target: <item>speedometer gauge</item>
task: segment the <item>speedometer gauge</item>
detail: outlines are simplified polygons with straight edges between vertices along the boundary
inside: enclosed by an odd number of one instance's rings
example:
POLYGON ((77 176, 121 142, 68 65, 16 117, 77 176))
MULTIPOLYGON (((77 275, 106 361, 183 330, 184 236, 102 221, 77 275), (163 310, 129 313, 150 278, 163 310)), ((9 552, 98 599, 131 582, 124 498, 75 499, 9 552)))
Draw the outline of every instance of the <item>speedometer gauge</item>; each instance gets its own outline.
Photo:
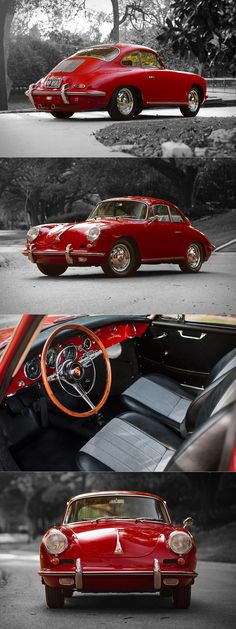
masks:
POLYGON ((30 360, 25 364, 24 371, 25 374, 28 379, 33 380, 37 379, 40 375, 41 373, 40 362, 39 358, 36 357, 30 360))
POLYGON ((53 368, 55 368, 56 364, 57 354, 58 356, 58 351, 53 347, 52 347, 48 349, 46 361, 48 367, 53 368))
POLYGON ((65 360, 74 360, 76 357, 77 352, 77 348, 73 345, 68 345, 65 349, 64 347, 63 353, 65 360))

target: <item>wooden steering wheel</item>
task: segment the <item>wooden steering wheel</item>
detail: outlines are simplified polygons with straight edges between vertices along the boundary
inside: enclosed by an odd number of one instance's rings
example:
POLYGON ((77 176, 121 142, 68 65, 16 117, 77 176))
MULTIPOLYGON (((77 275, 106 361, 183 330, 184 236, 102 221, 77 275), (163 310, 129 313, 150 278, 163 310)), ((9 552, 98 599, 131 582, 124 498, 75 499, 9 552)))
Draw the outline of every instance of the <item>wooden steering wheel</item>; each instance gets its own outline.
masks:
MULTIPOLYGON (((92 331, 86 327, 78 324, 65 324, 56 329, 49 337, 44 345, 41 357, 41 370, 43 383, 47 393, 52 402, 63 412, 72 416, 77 419, 89 417, 99 412, 99 411, 105 403, 110 393, 112 378, 110 360, 107 352, 103 344, 97 335, 92 331), (92 342, 88 350, 80 343, 78 347, 78 353, 80 355, 72 360, 64 358, 63 349, 59 352, 56 362, 54 375, 47 375, 47 355, 52 342, 58 334, 68 330, 73 330, 79 334, 85 334, 92 342), (105 364, 106 376, 104 392, 98 404, 94 405, 85 389, 83 385, 83 380, 85 368, 89 363, 93 365, 93 362, 98 356, 103 358, 105 364), (81 397, 89 406, 90 410, 82 412, 73 411, 62 404, 54 394, 50 385, 52 380, 56 380, 67 393, 70 393, 69 388, 71 391, 71 395, 81 397)), ((94 375, 94 381, 97 376, 94 375)))

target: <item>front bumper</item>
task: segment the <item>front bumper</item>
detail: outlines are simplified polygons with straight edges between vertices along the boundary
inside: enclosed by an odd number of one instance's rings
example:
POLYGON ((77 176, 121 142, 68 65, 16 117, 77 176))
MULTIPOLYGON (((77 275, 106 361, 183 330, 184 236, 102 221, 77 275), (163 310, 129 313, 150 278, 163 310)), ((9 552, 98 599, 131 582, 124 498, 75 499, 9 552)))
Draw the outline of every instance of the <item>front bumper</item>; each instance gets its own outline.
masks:
POLYGON ((92 89, 88 90, 73 90, 69 88, 68 84, 63 84, 60 89, 46 88, 41 88, 34 84, 32 84, 25 93, 32 105, 38 109, 67 110, 82 110, 88 106, 93 106, 93 98, 98 99, 98 103, 103 101, 106 96, 106 92, 99 90, 92 89))
POLYGON ((77 559, 75 566, 71 570, 49 569, 43 569, 38 572, 44 583, 52 587, 69 587, 81 591, 158 591, 175 587, 181 587, 193 582, 198 575, 195 571, 186 569, 182 571, 178 568, 174 570, 164 570, 160 568, 160 564, 158 559, 154 559, 153 565, 153 569, 149 570, 134 568, 115 568, 101 569, 98 567, 83 567, 80 559, 77 559))
POLYGON ((36 249, 35 244, 31 244, 26 246, 25 250, 22 252, 32 263, 53 264, 61 264, 65 263, 69 266, 81 266, 99 265, 104 258, 106 253, 82 249, 74 250, 71 245, 67 245, 65 250, 61 251, 50 249, 36 249))

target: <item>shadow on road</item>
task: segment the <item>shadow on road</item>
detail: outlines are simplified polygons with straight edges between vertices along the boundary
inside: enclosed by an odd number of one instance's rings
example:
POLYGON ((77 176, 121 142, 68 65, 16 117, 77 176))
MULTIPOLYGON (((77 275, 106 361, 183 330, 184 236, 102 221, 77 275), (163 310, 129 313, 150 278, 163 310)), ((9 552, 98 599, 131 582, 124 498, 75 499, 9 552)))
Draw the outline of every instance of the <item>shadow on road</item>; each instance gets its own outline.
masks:
MULTIPOLYGON (((55 280, 58 283, 67 282, 73 279, 83 281, 89 281, 96 280, 120 282, 122 279, 122 283, 130 281, 140 280, 142 278, 165 277, 170 277, 174 276, 176 278, 189 278, 191 274, 185 273, 187 274, 182 273, 178 270, 167 271, 169 270, 147 270, 137 271, 135 275, 127 277, 117 278, 110 278, 101 272, 101 274, 95 273, 88 274, 84 275, 80 274, 69 274, 60 276, 56 278, 40 275, 42 276, 32 276, 26 279, 32 281, 48 281, 55 284, 55 280)), ((213 276, 213 274, 215 278, 215 273, 211 271, 201 271, 201 273, 195 275, 199 278, 208 276, 213 276)), ((224 277, 229 277, 226 273, 224 277)))

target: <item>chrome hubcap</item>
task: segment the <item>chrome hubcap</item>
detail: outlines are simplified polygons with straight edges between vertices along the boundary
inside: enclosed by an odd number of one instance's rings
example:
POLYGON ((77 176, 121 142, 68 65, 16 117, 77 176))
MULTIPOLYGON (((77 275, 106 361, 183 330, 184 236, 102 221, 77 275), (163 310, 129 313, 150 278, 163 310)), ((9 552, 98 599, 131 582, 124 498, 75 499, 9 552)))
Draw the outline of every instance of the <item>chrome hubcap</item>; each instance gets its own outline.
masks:
POLYGON ((122 115, 127 116, 132 112, 134 104, 134 101, 132 92, 127 88, 123 88, 118 92, 117 97, 117 107, 119 111, 122 115))
POLYGON ((201 259, 201 255, 199 247, 195 244, 192 244, 188 247, 187 252, 187 260, 189 265, 192 269, 196 269, 200 263, 201 259))
POLYGON ((131 259, 129 250, 127 246, 123 244, 118 244, 113 247, 113 248, 110 254, 110 262, 111 268, 115 271, 119 273, 123 272, 127 270, 130 264, 131 259))
POLYGON ((197 91, 198 90, 193 89, 191 90, 190 91, 188 97, 188 106, 190 111, 194 112, 198 109, 199 103, 199 95, 197 91))

